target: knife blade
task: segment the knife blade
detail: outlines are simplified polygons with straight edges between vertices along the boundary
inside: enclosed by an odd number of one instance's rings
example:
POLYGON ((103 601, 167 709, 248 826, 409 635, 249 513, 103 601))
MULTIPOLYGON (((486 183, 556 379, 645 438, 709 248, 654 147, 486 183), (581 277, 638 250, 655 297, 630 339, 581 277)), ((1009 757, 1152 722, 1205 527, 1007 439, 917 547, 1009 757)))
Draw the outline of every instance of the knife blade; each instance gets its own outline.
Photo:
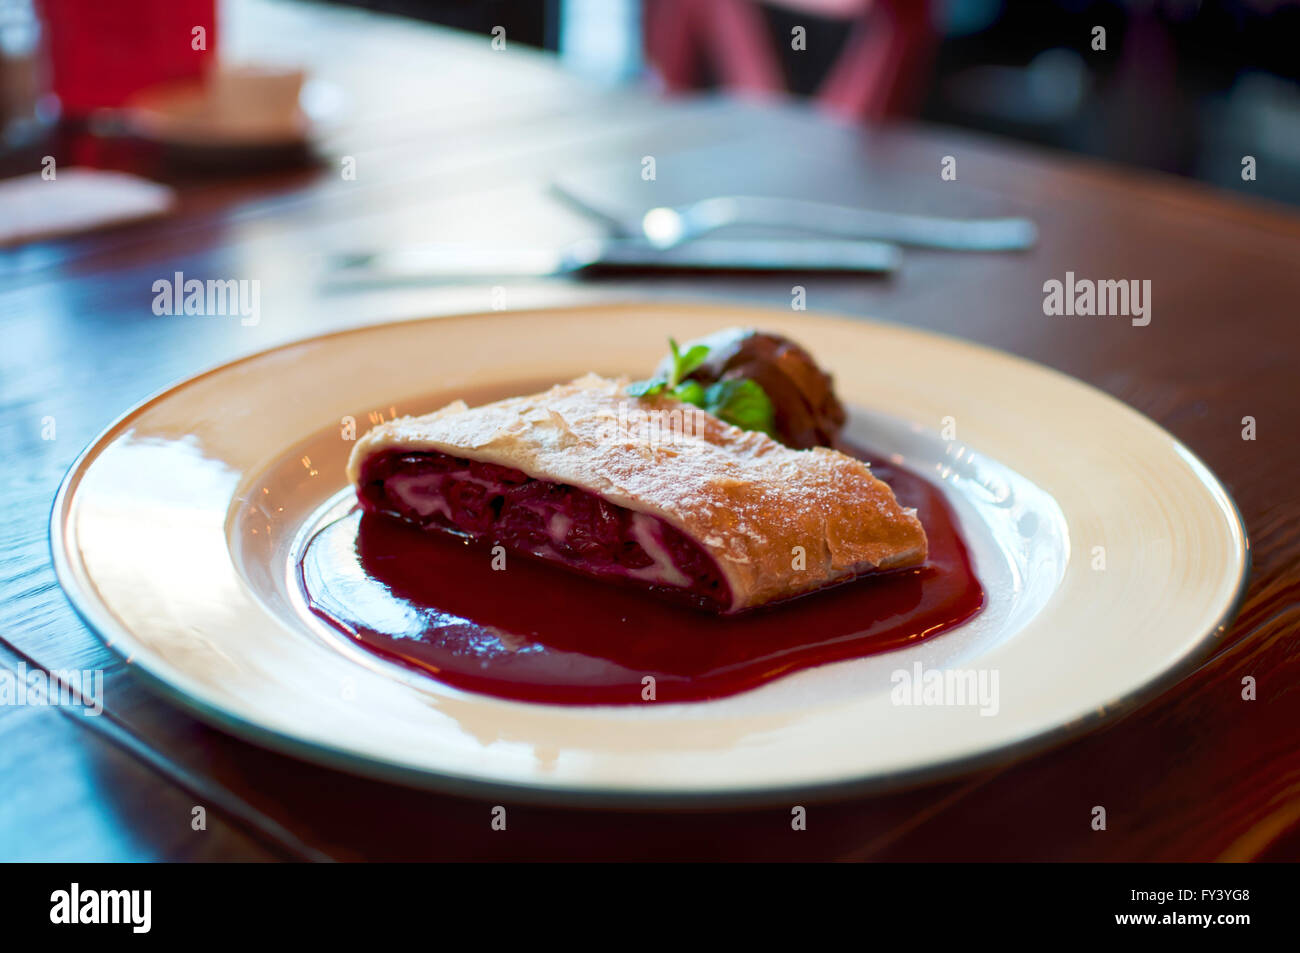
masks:
POLYGON ((336 257, 328 279, 335 284, 460 281, 494 278, 543 277, 603 271, 696 271, 890 273, 898 268, 902 256, 897 246, 885 242, 832 239, 702 239, 663 250, 642 239, 590 238, 555 248, 464 243, 432 243, 336 257))

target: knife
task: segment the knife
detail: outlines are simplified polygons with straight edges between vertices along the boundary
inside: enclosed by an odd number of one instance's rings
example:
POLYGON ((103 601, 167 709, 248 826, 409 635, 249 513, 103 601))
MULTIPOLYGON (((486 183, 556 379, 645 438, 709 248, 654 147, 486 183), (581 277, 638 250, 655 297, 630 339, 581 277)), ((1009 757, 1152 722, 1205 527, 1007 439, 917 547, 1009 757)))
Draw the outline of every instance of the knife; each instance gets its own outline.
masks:
POLYGON ((701 239, 662 250, 641 238, 588 238, 555 248, 465 243, 422 244, 367 253, 343 255, 334 259, 329 281, 334 284, 455 281, 492 278, 543 277, 606 271, 658 271, 829 272, 883 274, 897 270, 902 256, 897 246, 885 242, 833 239, 701 239))

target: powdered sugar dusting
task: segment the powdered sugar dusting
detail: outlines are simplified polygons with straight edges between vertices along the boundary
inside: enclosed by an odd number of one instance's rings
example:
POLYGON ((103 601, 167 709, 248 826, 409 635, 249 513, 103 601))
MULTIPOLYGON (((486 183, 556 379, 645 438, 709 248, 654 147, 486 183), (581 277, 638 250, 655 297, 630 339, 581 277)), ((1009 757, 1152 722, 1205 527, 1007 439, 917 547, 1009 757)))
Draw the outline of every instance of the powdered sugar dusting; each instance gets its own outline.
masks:
POLYGON ((359 440, 349 464, 349 477, 355 482, 361 459, 389 449, 434 450, 513 467, 534 478, 579 486, 628 509, 658 516, 699 541, 717 559, 738 597, 757 604, 789 591, 816 588, 844 575, 921 563, 926 555, 925 533, 914 513, 900 507, 888 486, 875 478, 863 462, 824 447, 795 451, 761 433, 739 429, 703 411, 668 397, 638 398, 626 395, 623 382, 590 375, 539 394, 508 399, 472 409, 459 402, 427 416, 402 418, 379 425, 359 440))

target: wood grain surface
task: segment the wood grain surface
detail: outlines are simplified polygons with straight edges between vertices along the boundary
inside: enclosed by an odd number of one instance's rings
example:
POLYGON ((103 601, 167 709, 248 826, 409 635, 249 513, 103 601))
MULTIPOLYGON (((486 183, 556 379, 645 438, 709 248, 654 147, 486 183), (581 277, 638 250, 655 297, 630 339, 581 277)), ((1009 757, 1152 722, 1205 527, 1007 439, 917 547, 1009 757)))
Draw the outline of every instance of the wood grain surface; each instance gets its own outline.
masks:
POLYGON ((1296 442, 1300 365, 1300 218, 1287 209, 1214 193, 1198 186, 945 130, 911 126, 864 130, 831 123, 793 104, 747 105, 710 98, 672 101, 585 86, 541 54, 368 13, 265 0, 228 2, 222 43, 240 59, 303 63, 343 94, 342 113, 321 135, 315 167, 211 177, 159 165, 160 157, 128 143, 63 142, 66 155, 138 168, 177 184, 181 207, 163 220, 0 252, 0 502, 0 666, 104 670, 106 711, 96 719, 72 710, 0 707, 0 859, 1014 859, 1081 860, 1300 859, 1300 443, 1296 442), (858 315, 954 334, 1041 362, 1099 387, 1162 424, 1200 456, 1232 492, 1248 526, 1254 573, 1238 621, 1198 672, 1138 709, 1076 741, 1028 760, 904 793, 811 806, 807 832, 790 831, 789 809, 648 813, 510 807, 508 832, 490 829, 491 804, 384 785, 271 754, 206 727, 156 697, 80 623, 59 590, 49 559, 47 515, 59 481, 80 450, 112 419, 159 388, 220 362, 314 333, 397 318, 491 308, 491 287, 471 284, 338 290, 325 287, 331 253, 422 240, 560 241, 596 233, 594 226, 547 197, 547 182, 574 177, 629 212, 723 192, 760 192, 943 215, 1029 214, 1041 227, 1040 247, 1022 256, 911 252, 894 278, 768 276, 519 281, 504 285, 508 308, 630 298, 727 299, 789 307, 792 283, 806 287, 808 309, 858 315), (256 278, 262 282, 261 321, 153 315, 151 283, 179 271, 189 277, 256 278), (1150 279, 1153 321, 1043 315, 1043 283, 1071 271, 1081 277, 1150 279), (1092 806, 1107 806, 1108 830, 1091 830, 1092 806), (957 181, 939 179, 943 156, 956 157, 957 181), (207 830, 192 830, 193 807, 206 808, 207 830), (646 155, 656 157, 656 180, 639 175, 646 155), (1243 417, 1256 419, 1257 439, 1243 440, 1243 417), (1242 699, 1244 677, 1256 679, 1258 698, 1242 699), (340 175, 345 156, 355 160, 356 179, 340 175))

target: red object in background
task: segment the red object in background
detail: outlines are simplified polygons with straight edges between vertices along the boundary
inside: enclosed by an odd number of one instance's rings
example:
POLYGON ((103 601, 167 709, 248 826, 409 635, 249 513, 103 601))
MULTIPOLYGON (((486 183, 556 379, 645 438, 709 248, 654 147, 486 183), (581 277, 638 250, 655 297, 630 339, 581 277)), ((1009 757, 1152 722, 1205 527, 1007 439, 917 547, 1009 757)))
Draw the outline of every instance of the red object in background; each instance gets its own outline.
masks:
POLYGON ((80 117, 100 108, 120 106, 136 91, 163 82, 201 77, 216 54, 216 0, 38 0, 47 40, 54 92, 59 97, 65 116, 80 117))
MULTIPOLYGON (((850 120, 877 120, 909 112, 921 94, 920 82, 931 58, 934 36, 930 21, 930 0, 765 0, 772 5, 841 21, 849 33, 843 48, 829 69, 814 98, 818 105, 831 114, 850 120)), ((723 87, 742 94, 763 95, 782 91, 785 84, 776 42, 788 42, 788 37, 774 39, 755 0, 647 0, 645 7, 645 41, 647 56, 669 91, 695 88, 705 65, 723 87)))

